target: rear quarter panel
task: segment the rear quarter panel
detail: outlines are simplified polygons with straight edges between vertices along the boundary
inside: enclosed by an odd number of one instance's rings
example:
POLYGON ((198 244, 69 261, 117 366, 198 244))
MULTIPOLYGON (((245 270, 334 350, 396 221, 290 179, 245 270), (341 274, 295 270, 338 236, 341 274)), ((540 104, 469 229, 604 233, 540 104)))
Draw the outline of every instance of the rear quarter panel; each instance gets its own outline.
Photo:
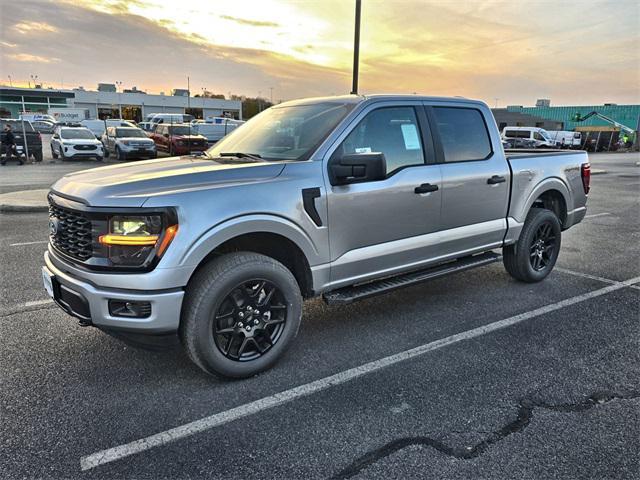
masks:
POLYGON ((567 214, 563 224, 563 228, 568 228, 582 219, 586 210, 587 196, 583 189, 581 173, 581 165, 589 161, 586 152, 556 152, 527 154, 506 154, 512 169, 513 180, 509 216, 518 222, 523 223, 533 203, 544 193, 550 190, 556 190, 561 194, 565 202, 567 214))

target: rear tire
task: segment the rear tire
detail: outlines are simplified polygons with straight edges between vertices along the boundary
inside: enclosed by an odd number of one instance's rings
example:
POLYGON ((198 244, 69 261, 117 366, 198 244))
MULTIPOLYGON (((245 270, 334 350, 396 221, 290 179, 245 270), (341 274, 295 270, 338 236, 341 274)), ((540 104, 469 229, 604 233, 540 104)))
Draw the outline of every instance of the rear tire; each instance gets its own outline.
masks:
POLYGON ((200 269, 188 284, 182 311, 180 338, 190 359, 203 370, 210 374, 235 378, 249 377, 268 369, 282 356, 297 334, 301 320, 302 298, 299 287, 293 274, 283 265, 270 257, 250 252, 235 252, 218 257, 200 269))
POLYGON ((561 244, 561 225, 556 215, 550 210, 538 208, 532 208, 528 215, 517 243, 503 248, 503 263, 508 273, 517 280, 530 283, 542 281, 552 271, 557 260, 561 244))

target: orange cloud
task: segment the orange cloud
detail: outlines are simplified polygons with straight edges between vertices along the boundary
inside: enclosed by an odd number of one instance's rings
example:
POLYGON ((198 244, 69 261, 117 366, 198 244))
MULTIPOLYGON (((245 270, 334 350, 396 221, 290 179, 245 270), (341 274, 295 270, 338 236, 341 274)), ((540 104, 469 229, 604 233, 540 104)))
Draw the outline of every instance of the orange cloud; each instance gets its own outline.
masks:
POLYGON ((27 34, 43 32, 54 32, 59 31, 55 27, 45 22, 24 21, 16 24, 12 27, 17 31, 22 34, 27 34))
POLYGON ((51 63, 56 63, 60 61, 60 58, 50 57, 46 57, 35 55, 23 53, 17 54, 11 54, 7 56, 14 60, 21 62, 44 63, 46 64, 51 63))

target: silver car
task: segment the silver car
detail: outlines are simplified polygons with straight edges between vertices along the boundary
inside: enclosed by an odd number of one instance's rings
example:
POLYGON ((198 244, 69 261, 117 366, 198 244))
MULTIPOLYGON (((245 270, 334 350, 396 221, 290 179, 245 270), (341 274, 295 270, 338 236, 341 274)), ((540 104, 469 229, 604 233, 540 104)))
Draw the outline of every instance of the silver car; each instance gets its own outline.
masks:
POLYGON ((436 277, 479 267, 502 259, 506 270, 520 282, 541 282, 554 267, 560 248, 562 232, 584 219, 591 171, 585 152, 505 153, 494 118, 485 103, 466 99, 411 96, 349 96, 290 101, 267 109, 231 133, 200 157, 191 155, 101 168, 69 174, 51 186, 50 241, 43 269, 43 283, 57 304, 81 322, 136 342, 160 343, 179 338, 192 361, 208 373, 231 377, 247 377, 271 367, 288 348, 300 327, 303 299, 319 296, 332 305, 348 303, 436 277))
POLYGON ((108 127, 102 137, 102 142, 104 146, 105 157, 108 157, 112 154, 116 156, 118 160, 124 161, 129 159, 140 158, 157 158, 157 152, 155 143, 146 134, 142 129, 131 127, 108 127))

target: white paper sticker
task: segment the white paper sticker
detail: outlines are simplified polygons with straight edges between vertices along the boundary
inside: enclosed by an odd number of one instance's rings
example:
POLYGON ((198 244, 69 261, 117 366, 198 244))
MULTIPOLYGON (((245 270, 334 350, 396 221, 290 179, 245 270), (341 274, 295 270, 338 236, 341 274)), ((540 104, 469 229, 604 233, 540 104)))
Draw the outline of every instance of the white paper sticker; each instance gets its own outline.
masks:
POLYGON ((371 151, 372 151, 370 147, 361 147, 359 148, 355 148, 355 153, 371 153, 371 151))
POLYGON ((401 127, 402 132, 406 150, 418 150, 421 148, 418 133, 415 124, 402 124, 401 127))

